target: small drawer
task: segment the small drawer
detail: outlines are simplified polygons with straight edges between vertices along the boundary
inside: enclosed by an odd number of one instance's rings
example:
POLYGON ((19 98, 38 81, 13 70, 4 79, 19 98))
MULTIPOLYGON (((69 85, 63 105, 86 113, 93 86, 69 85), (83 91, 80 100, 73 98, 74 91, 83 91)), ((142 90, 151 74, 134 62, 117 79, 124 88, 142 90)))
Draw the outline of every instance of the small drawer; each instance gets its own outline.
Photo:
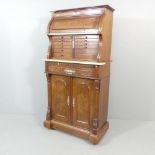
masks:
POLYGON ((65 42, 69 41, 72 42, 73 37, 71 36, 53 36, 52 39, 53 43, 55 41, 67 41, 65 42))
POLYGON ((81 60, 94 60, 95 61, 97 57, 95 54, 75 54, 75 58, 81 60))
POLYGON ((52 39, 55 40, 59 39, 63 39, 63 36, 52 36, 52 39))
POLYGON ((63 39, 66 40, 70 40, 74 37, 70 36, 63 36, 63 39))
POLYGON ((61 42, 63 40, 63 36, 53 36, 51 39, 52 42, 61 42))
POLYGON ((63 59, 61 58, 65 59, 63 58, 67 59, 71 59, 72 57, 72 56, 71 52, 54 52, 52 56, 54 57, 52 58, 60 58, 63 59))
POLYGON ((53 41, 52 44, 52 48, 73 48, 73 43, 70 41, 53 41))
POLYGON ((56 52, 58 53, 53 53, 53 57, 56 58, 63 58, 64 56, 65 55, 61 52, 56 52))
POLYGON ((80 42, 85 43, 83 42, 87 43, 89 42, 92 43, 99 43, 99 40, 95 38, 90 39, 78 38, 76 40, 75 38, 75 43, 79 43, 80 42))
POLYGON ((75 51, 75 53, 79 55, 82 54, 89 54, 87 55, 92 54, 96 54, 97 56, 98 51, 97 50, 92 48, 93 49, 89 48, 91 49, 85 48, 81 49, 83 48, 80 49, 76 48, 75 51))
POLYGON ((94 65, 87 65, 79 64, 65 63, 51 62, 47 62, 46 71, 47 72, 55 74, 69 75, 72 76, 83 77, 90 78, 88 77, 94 78, 98 78, 99 76, 99 67, 94 65))
POLYGON ((82 43, 84 44, 75 44, 75 49, 86 49, 88 48, 93 49, 98 49, 99 45, 97 44, 90 44, 84 43, 86 44, 82 43))
POLYGON ((98 41, 94 42, 96 41, 82 41, 84 42, 80 41, 76 41, 75 44, 76 45, 99 45, 99 42, 98 41))
POLYGON ((75 39, 99 39, 99 36, 97 35, 77 35, 76 34, 75 39))
POLYGON ((52 51, 54 53, 56 53, 59 52, 57 53, 61 52, 68 53, 72 53, 72 48, 53 48, 52 51))

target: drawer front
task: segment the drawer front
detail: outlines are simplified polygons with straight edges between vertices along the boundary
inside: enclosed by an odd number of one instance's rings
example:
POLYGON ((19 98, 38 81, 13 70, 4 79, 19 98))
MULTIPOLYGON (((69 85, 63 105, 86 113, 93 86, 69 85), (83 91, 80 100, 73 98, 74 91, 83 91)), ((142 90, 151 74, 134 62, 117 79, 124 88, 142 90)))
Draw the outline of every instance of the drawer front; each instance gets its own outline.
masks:
POLYGON ((72 53, 72 49, 68 48, 69 49, 61 48, 55 48, 54 50, 53 48, 53 53, 55 53, 59 52, 57 53, 61 52, 66 53, 64 52, 68 53, 66 52, 71 53, 72 53))
POLYGON ((76 64, 66 63, 50 62, 46 62, 47 64, 46 68, 46 72, 56 74, 62 74, 74 76, 87 77, 97 78, 99 77, 98 72, 99 74, 99 67, 94 65, 90 65, 76 64))
POLYGON ((97 58, 97 52, 99 52, 95 49, 90 49, 84 48, 86 49, 76 49, 75 52, 75 58, 81 60, 96 60, 97 58))
POLYGON ((99 36, 97 35, 77 35, 76 34, 75 39, 99 39, 99 36))
POLYGON ((59 48, 58 49, 60 48, 65 49, 67 48, 68 50, 68 48, 72 49, 72 44, 65 44, 59 43, 61 44, 52 44, 52 48, 55 49, 59 48))
POLYGON ((72 41, 72 36, 53 36, 52 39, 52 41, 72 41))
POLYGON ((72 54, 69 52, 64 52, 66 53, 60 52, 55 52, 54 54, 53 52, 53 56, 54 58, 58 58, 65 59, 63 58, 70 59, 72 58, 72 54))
POLYGON ((97 43, 86 43, 80 42, 75 44, 75 49, 94 49, 98 50, 99 44, 97 43))

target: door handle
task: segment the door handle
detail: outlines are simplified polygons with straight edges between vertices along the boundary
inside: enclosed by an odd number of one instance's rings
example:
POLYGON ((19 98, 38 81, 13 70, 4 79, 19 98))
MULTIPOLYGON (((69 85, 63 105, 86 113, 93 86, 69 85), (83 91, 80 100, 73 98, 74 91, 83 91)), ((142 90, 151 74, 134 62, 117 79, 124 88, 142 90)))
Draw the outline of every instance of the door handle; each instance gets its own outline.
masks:
POLYGON ((70 97, 68 95, 67 100, 67 105, 70 106, 70 97))
POLYGON ((73 104, 72 104, 74 108, 75 104, 75 98, 73 96, 73 104))

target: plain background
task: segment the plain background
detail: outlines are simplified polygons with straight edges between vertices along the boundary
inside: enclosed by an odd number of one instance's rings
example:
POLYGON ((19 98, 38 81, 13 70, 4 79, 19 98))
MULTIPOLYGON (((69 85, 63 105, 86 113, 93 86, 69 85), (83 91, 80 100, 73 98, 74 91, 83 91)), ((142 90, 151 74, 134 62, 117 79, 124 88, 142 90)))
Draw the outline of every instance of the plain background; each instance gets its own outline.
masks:
POLYGON ((109 118, 118 119, 155 120, 155 38, 155 0, 126 0, 122 1, 116 0, 111 0, 107 1, 101 0, 46 0, 42 1, 34 0, 0 0, 0 113, 33 114, 37 114, 45 116, 47 104, 47 97, 46 78, 44 72, 44 64, 43 59, 46 58, 48 43, 48 39, 46 35, 46 27, 51 15, 49 11, 59 9, 72 8, 108 4, 115 8, 113 24, 112 54, 111 77, 110 85, 109 118))

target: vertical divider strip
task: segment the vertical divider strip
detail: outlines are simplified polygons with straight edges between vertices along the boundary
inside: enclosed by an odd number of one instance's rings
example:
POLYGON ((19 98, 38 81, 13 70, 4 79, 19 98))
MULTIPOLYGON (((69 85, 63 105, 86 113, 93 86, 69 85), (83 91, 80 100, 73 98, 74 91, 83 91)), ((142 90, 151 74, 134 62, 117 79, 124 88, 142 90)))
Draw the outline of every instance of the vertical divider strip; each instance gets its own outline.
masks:
POLYGON ((73 125, 73 77, 70 77, 70 106, 71 106, 70 110, 70 114, 71 118, 70 116, 71 120, 71 125, 73 125))
POLYGON ((75 36, 73 34, 72 39, 72 49, 73 55, 72 53, 72 58, 75 59, 75 36))

